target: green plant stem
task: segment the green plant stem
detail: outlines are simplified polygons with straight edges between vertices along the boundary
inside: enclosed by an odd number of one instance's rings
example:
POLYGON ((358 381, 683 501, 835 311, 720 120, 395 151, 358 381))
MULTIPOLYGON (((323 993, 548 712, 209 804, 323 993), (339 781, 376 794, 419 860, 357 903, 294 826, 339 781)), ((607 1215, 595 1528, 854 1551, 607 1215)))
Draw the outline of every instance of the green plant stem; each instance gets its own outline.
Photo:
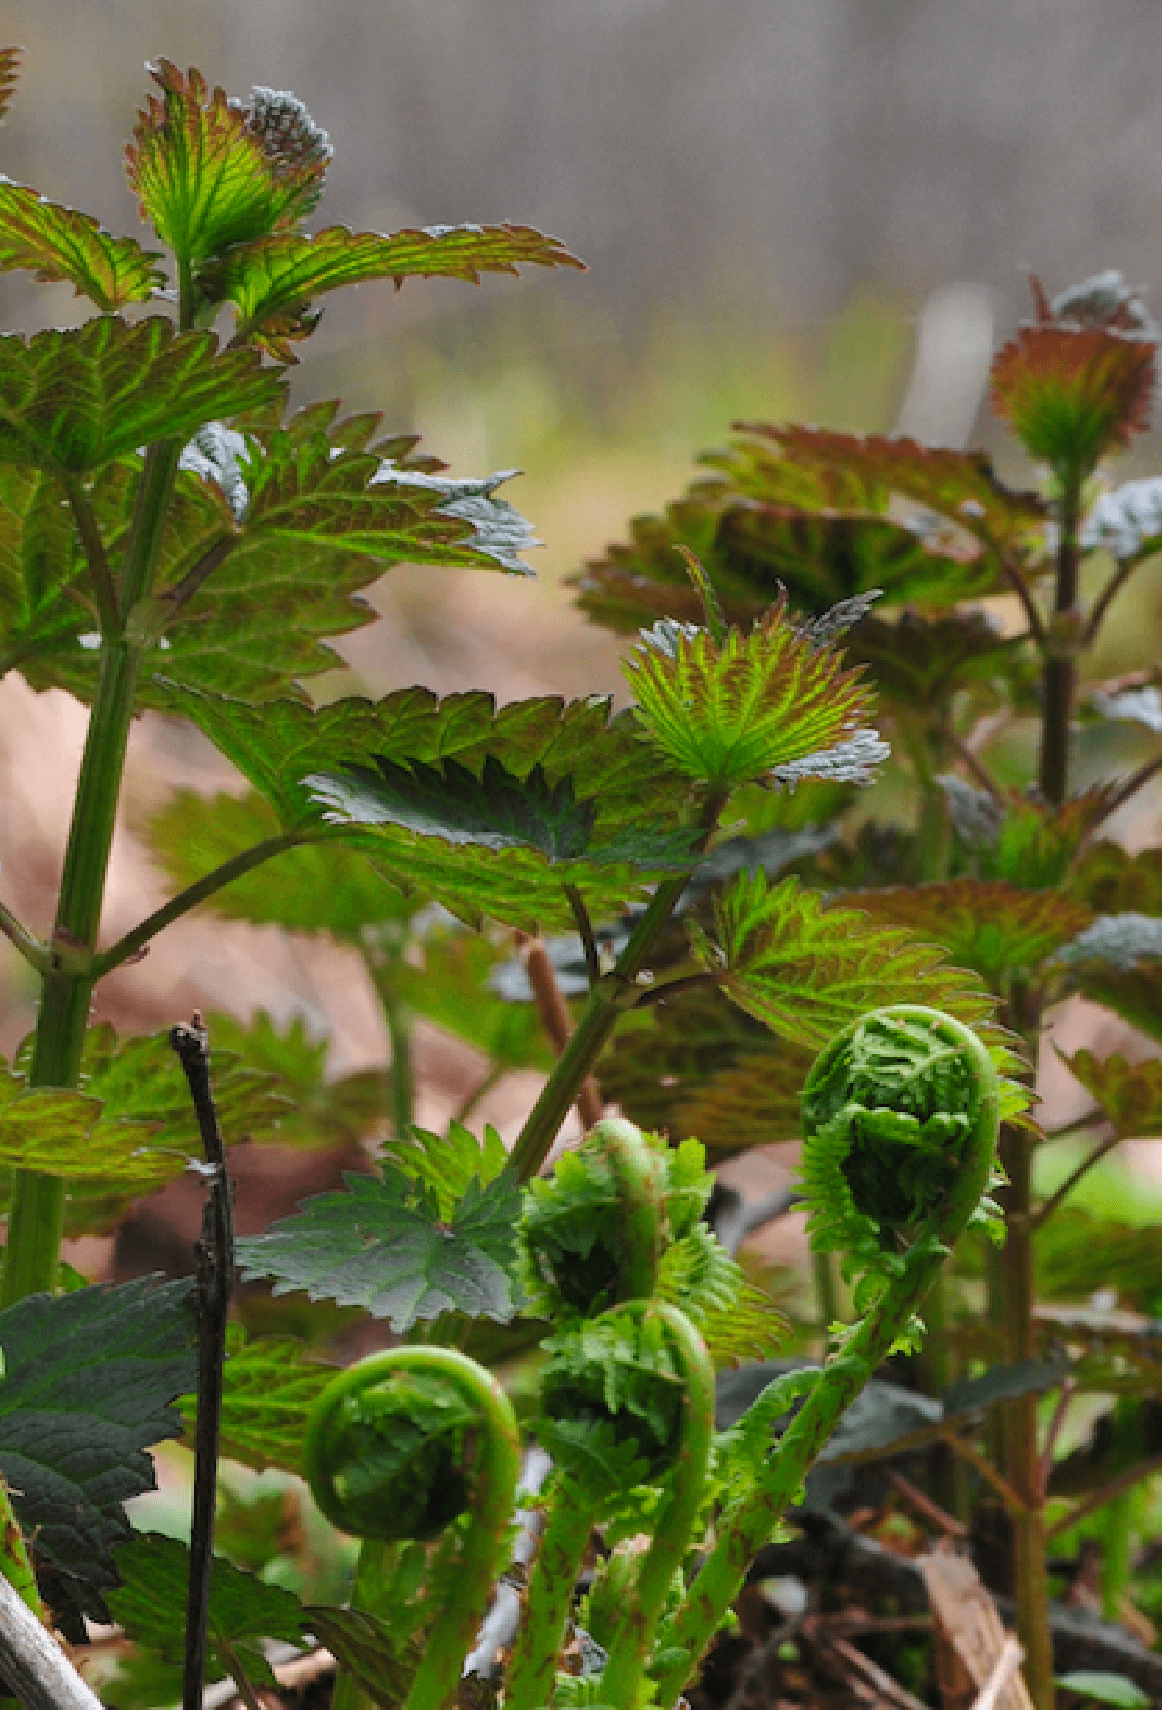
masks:
MULTIPOLYGON (((181 447, 177 440, 156 444, 147 453, 125 557, 121 605, 130 620, 119 633, 104 637, 99 676, 80 770, 58 901, 54 937, 57 965, 44 979, 29 1081, 31 1087, 75 1087, 78 1083, 93 982, 92 954, 98 932, 120 788, 144 643, 132 633, 133 609, 146 592, 156 559, 181 447)), ((9 1305, 31 1293, 55 1288, 63 1226, 65 1183, 59 1178, 17 1169, 14 1174, 0 1305, 9 1305)))
POLYGON ((654 1634, 677 1570, 681 1567, 703 1498, 714 1433, 715 1376, 704 1342, 684 1314, 669 1305, 656 1305, 650 1309, 664 1320, 679 1354, 685 1385, 683 1428, 679 1462, 671 1475, 671 1491, 655 1528, 652 1542, 611 1645, 602 1683, 602 1694, 612 1705, 636 1705, 654 1634))
POLYGON ((822 1345, 825 1350, 829 1340, 831 1328, 839 1319, 839 1306, 834 1257, 830 1252, 815 1250, 811 1256, 811 1265, 822 1345))
POLYGON ((24 1603, 39 1620, 45 1621, 45 1614, 23 1534, 12 1510, 7 1486, 0 1477, 0 1570, 24 1603))
POLYGON ((29 964, 43 975, 50 971, 52 965, 49 951, 4 905, 0 903, 0 931, 15 947, 29 964))
POLYGON ((662 1248, 662 1205, 658 1157, 646 1145, 638 1128, 624 1118, 607 1118, 598 1123, 589 1133, 585 1147, 597 1152, 608 1167, 623 1214, 621 1229, 621 1255, 616 1300, 620 1302, 647 1300, 654 1294, 662 1248))
POLYGON ((1051 806, 1061 806, 1068 793, 1069 748, 1076 680, 1075 639, 1070 632, 1077 615, 1080 558, 1079 535, 1081 508, 1081 472, 1074 472, 1062 479, 1059 509, 1059 537, 1056 564, 1053 622, 1044 643, 1043 708, 1038 780, 1042 795, 1051 806))
POLYGON ((100 978, 132 958, 166 927, 181 918, 216 892, 261 864, 289 849, 320 838, 301 832, 288 832, 268 839, 232 858, 177 894, 105 951, 94 956, 92 966, 93 979, 100 978))
MULTIPOLYGON (((637 990, 632 983, 642 970, 662 930, 683 895, 689 881, 683 876, 660 883, 611 972, 594 987, 575 1029, 555 1065, 513 1148, 510 1163, 522 1183, 538 1173, 577 1094, 615 1027, 623 1008, 631 1006, 637 990)), ((703 850, 714 830, 727 799, 727 791, 710 790, 700 816, 701 837, 696 847, 703 850)))
POLYGON ((505 1710, 542 1710, 551 1704, 556 1664, 578 1574, 588 1545, 595 1509, 579 1487, 563 1477, 555 1494, 551 1511, 530 1576, 525 1612, 515 1645, 505 1697, 505 1710))
POLYGON ((396 974, 402 955, 402 936, 398 942, 394 938, 389 946, 377 945, 374 949, 364 948, 364 961, 380 1004, 389 1041, 390 1055, 387 1075, 389 1126, 394 1139, 405 1139, 410 1132, 414 1116, 414 1076, 410 1011, 400 996, 396 974))

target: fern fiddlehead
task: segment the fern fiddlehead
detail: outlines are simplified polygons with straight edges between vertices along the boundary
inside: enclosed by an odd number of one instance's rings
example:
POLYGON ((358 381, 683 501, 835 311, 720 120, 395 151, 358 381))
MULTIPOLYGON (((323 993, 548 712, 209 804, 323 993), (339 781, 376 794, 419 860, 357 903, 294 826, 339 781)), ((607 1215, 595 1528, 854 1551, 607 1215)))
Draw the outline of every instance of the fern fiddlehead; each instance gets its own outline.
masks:
POLYGON ((611 1651, 603 1695, 617 1687, 616 1703, 634 1704, 657 1618, 697 1515, 713 1438, 714 1375, 702 1338, 678 1308, 638 1300, 583 1321, 545 1344, 550 1356, 541 1385, 542 1421, 537 1430, 559 1469, 555 1499, 529 1582, 527 1617, 514 1648, 505 1710, 540 1710, 553 1702, 554 1677, 565 1623, 592 1526, 635 1486, 663 1485, 665 1494, 652 1546, 639 1570, 611 1651))
POLYGON ((855 1303, 864 1314, 843 1336, 753 1485, 728 1512, 686 1604, 666 1626, 663 1653, 655 1670, 659 1705, 673 1705, 742 1585, 748 1565, 800 1490, 803 1479, 849 1404, 895 1345, 912 1332, 915 1312, 957 1238, 968 1227, 992 1223, 995 1211, 986 1195, 993 1178, 1000 1113, 999 1081, 989 1053, 974 1033, 950 1016, 921 1006, 901 1005, 873 1012, 838 1036, 816 1061, 804 1087, 804 1170, 814 1243, 846 1251, 848 1275, 860 1274, 855 1303))
POLYGON ((315 1402, 308 1425, 305 1460, 308 1481, 318 1507, 340 1530, 383 1541, 432 1539, 462 1513, 471 1513, 457 1560, 456 1591, 437 1616, 406 1701, 406 1710, 441 1710, 456 1700, 463 1658, 470 1649, 497 1574, 503 1569, 520 1460, 520 1439, 511 1405, 493 1376, 466 1356, 451 1349, 405 1346, 372 1356, 339 1375, 315 1402))

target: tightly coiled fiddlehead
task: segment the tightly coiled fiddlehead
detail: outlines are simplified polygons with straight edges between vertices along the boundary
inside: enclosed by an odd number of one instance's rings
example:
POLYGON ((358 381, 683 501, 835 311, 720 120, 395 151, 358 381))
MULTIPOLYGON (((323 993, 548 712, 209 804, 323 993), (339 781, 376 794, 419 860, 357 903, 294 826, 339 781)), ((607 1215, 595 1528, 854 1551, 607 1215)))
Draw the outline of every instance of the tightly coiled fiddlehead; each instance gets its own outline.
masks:
POLYGON ((869 1303, 863 1317, 842 1337, 752 1488, 726 1513, 716 1545, 698 1575, 694 1595, 665 1627, 664 1654, 655 1670, 660 1705, 672 1706, 741 1587, 748 1565, 800 1490, 804 1478, 844 1411, 913 1322, 914 1313, 964 1229, 993 1222, 995 1210, 986 1196, 994 1176, 1001 1103, 1000 1083, 988 1052, 976 1035, 952 1017, 920 1006, 900 1005, 873 1012, 838 1036, 815 1061, 804 1090, 804 1174, 812 1204, 813 1240, 851 1250, 854 1269, 863 1270, 862 1300, 869 1303))
POLYGON ((546 1342, 549 1358, 542 1382, 542 1419, 537 1431, 558 1466, 558 1483, 546 1530, 530 1577, 527 1617, 516 1642, 505 1710, 539 1710, 551 1703, 557 1658, 576 1580, 593 1524, 634 1487, 661 1485, 663 1496, 652 1543, 627 1598, 623 1621, 611 1648, 602 1693, 613 1703, 633 1705, 665 1596, 686 1549, 704 1488, 713 1437, 714 1380, 704 1341, 683 1313, 669 1304, 639 1301, 610 1310, 546 1342))
POLYGON ((304 1464, 313 1496, 323 1513, 342 1530, 378 1540, 432 1539, 462 1513, 470 1514, 456 1563, 456 1591, 437 1616, 406 1702, 406 1710, 441 1710, 456 1699, 462 1661, 472 1644, 497 1575, 507 1564, 507 1538, 520 1462, 520 1439, 511 1405, 493 1376, 456 1350, 408 1346, 373 1355, 336 1377, 310 1410, 304 1464))

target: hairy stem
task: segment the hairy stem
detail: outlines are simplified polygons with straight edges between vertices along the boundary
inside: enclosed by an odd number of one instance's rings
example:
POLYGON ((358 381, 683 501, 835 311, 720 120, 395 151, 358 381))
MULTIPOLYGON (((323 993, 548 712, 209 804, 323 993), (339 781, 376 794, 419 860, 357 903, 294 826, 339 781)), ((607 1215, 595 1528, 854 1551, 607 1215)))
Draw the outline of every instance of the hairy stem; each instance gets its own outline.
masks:
POLYGON ((526 1612, 514 1648, 505 1700, 505 1710, 542 1710, 551 1704, 557 1659, 577 1577, 585 1555, 593 1523, 594 1509, 576 1485, 562 1478, 555 1494, 552 1509, 530 1574, 526 1612))
MULTIPOLYGON (((131 634, 131 625, 103 640, 100 671, 77 786, 56 915, 57 966, 44 979, 29 1081, 32 1087, 75 1087, 78 1082, 93 981, 91 955, 97 937, 143 644, 131 634)), ((66 1187, 62 1179, 19 1169, 13 1175, 11 1207, 0 1304, 9 1305, 31 1293, 56 1287, 66 1187)), ((129 615, 146 592, 156 559, 180 450, 179 441, 155 444, 147 453, 124 565, 121 608, 129 615)))
POLYGON ((667 1305, 656 1305, 650 1309, 664 1320, 680 1356, 685 1386, 683 1427, 679 1462, 671 1476, 671 1491, 655 1527, 653 1541, 644 1561, 613 1640, 602 1682, 602 1695, 615 1705, 635 1705, 657 1625, 676 1572, 681 1566, 702 1501, 714 1434, 714 1374, 703 1340, 682 1313, 667 1305))

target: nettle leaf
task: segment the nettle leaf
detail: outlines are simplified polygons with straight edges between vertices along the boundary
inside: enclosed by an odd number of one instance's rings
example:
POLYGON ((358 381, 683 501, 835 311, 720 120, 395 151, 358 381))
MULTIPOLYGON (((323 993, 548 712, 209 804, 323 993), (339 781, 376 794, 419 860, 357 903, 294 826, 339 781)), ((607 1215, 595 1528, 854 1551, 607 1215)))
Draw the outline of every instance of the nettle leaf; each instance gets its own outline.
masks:
MULTIPOLYGON (((979 791, 952 774, 938 778, 947 798, 952 827, 981 879, 1005 880, 1024 889, 1051 889, 1065 885, 1069 871, 1085 839, 1110 810, 1114 786, 1104 783, 1053 806, 1014 787, 998 796, 979 791)), ((1075 879, 1067 884, 1068 893, 1086 903, 1092 900, 1075 879)))
POLYGON ((237 1245, 246 1280, 274 1278, 276 1295, 303 1288, 312 1300, 322 1298, 363 1308, 401 1332, 416 1322, 453 1310, 506 1322, 515 1312, 516 1223, 520 1207, 520 1189, 507 1174, 484 1188, 471 1184, 450 1220, 440 1220, 434 1196, 387 1164, 381 1178, 346 1175, 347 1192, 320 1196, 307 1202, 297 1215, 275 1225, 263 1235, 239 1239, 237 1245))
POLYGON ((600 1060, 597 1073, 605 1098, 619 1105, 624 1114, 647 1131, 668 1132, 681 1138, 694 1133, 703 1140, 702 1131, 683 1125, 683 1107, 709 1077, 732 1066, 742 1054, 761 1048, 769 1037, 759 1025, 714 989, 693 987, 625 1017, 600 1060))
POLYGON ((556 240, 524 226, 465 226, 402 230, 394 234, 355 233, 342 226, 329 227, 312 237, 288 232, 245 243, 222 258, 207 280, 216 298, 234 303, 238 316, 237 338, 266 348, 283 361, 296 361, 292 346, 311 332, 318 319, 309 313, 310 301, 323 292, 377 278, 392 278, 398 286, 407 276, 450 277, 478 283, 482 272, 516 274, 520 265, 584 267, 556 240))
MULTIPOLYGON (((266 1637, 303 1646, 302 1630, 310 1624, 300 1600, 289 1591, 238 1568, 221 1556, 213 1557, 207 1629, 211 1677, 228 1676, 240 1661, 251 1681, 272 1686, 274 1678, 259 1641, 266 1637)), ((116 1551, 116 1564, 123 1583, 107 1598, 113 1617, 131 1639, 172 1662, 183 1660, 191 1553, 187 1543, 157 1533, 138 1533, 116 1551)))
MULTIPOLYGON (((165 1034, 118 1041, 111 1027, 105 1024, 87 1032, 82 1063, 83 1093, 26 1087, 27 1040, 17 1057, 17 1073, 0 1076, 0 1160, 67 1179, 66 1230, 69 1235, 108 1233, 131 1203, 181 1174, 192 1159, 202 1159, 202 1143, 187 1088, 165 1034)), ((215 1101, 229 1143, 277 1135, 281 1121, 294 1110, 270 1074, 252 1066, 240 1067, 236 1053, 214 1049, 215 1101)))
POLYGON ((928 617, 907 610, 893 623, 872 616, 863 622, 846 645, 849 660, 865 664, 878 694, 889 706, 923 710, 943 710, 955 695, 969 694, 980 711, 995 702, 1009 685, 1035 681, 1037 668, 1022 636, 1005 637, 986 612, 975 610, 928 617))
MULTIPOLYGON (((857 671, 843 671, 839 654, 829 646, 816 647, 788 618, 782 601, 748 636, 732 630, 720 646, 707 631, 682 624, 661 624, 649 632, 621 669, 638 699, 640 715, 649 737, 668 762, 687 776, 724 789, 763 778, 829 776, 827 750, 845 748, 859 733, 856 721, 871 714, 872 693, 857 671)), ((886 745, 871 743, 865 752, 869 766, 886 757, 886 745)))
MULTIPOLYGON (((289 931, 330 935, 342 943, 356 943, 366 927, 387 921, 405 921, 419 905, 385 880, 365 855, 338 840, 299 845, 267 861, 214 894, 205 905, 219 916, 260 925, 278 925, 289 931)), ((230 859, 280 833, 277 813, 254 791, 242 797, 221 794, 208 798, 191 791, 179 791, 148 823, 146 835, 155 862, 161 867, 176 893, 230 859)))
POLYGON ((92 216, 51 202, 33 190, 0 177, 0 271, 30 270, 40 282, 68 282, 105 312, 115 310, 128 303, 147 300, 166 283, 158 252, 145 250, 132 238, 117 238, 106 232, 92 216))
POLYGON ((861 478, 935 512, 1004 558, 1043 555, 1043 526, 1049 509, 1038 494, 1013 492, 1001 483, 984 453, 927 447, 905 437, 867 436, 801 426, 740 425, 743 431, 776 444, 786 458, 814 471, 833 471, 861 478))
MULTIPOLYGON (((418 1634, 410 1627, 418 1612, 403 1595, 389 1595, 396 1588, 390 1585, 383 1605, 391 1609, 392 1618, 390 1622, 358 1608, 312 1607, 308 1610, 311 1629, 372 1702, 386 1710, 397 1710, 404 1703, 425 1649, 418 1634)), ((412 1589, 407 1579, 401 1589, 405 1593, 412 1589)))
POLYGON ((315 710, 282 698, 258 708, 218 695, 177 690, 173 706, 194 723, 274 807, 286 829, 312 816, 312 803, 300 781, 309 774, 354 765, 371 766, 378 756, 392 763, 435 765, 451 758, 479 773, 490 754, 519 778, 540 765, 550 786, 571 776, 578 800, 594 803, 593 833, 601 842, 612 843, 625 826, 639 823, 642 799, 649 799, 660 819, 677 818, 689 795, 685 778, 662 769, 631 714, 612 716, 611 699, 597 695, 566 703, 560 697, 538 697, 497 707, 494 697, 481 691, 438 698, 431 690, 417 687, 397 691, 375 703, 351 697, 315 710))
POLYGON ((733 1001, 777 1035, 807 1048, 820 1049, 835 1033, 868 1010, 896 1002, 922 1003, 944 1010, 973 1027, 1011 1064, 1014 1060, 991 1022, 992 1001, 973 976, 944 962, 937 950, 898 927, 886 927, 851 908, 826 908, 821 897, 792 878, 771 886, 762 873, 740 875, 715 903, 713 940, 692 920, 688 928, 695 957, 733 1001))
POLYGON ((154 1487, 154 1470, 146 1449, 181 1433, 180 1421, 170 1404, 197 1383, 189 1280, 160 1284, 154 1277, 114 1286, 92 1286, 63 1296, 33 1295, 0 1313, 0 1339, 5 1373, 0 1388, 0 1467, 21 1526, 52 1565, 62 1592, 82 1613, 102 1622, 110 1619, 102 1595, 118 1583, 112 1551, 130 1534, 122 1503, 154 1487))
POLYGON ((1071 1054, 1059 1053, 1075 1077, 1083 1085, 1113 1124, 1120 1138, 1143 1138, 1162 1133, 1162 1060, 1150 1059, 1132 1064, 1119 1054, 1098 1059, 1088 1049, 1081 1049, 1071 1054))
POLYGON ((27 340, 18 335, 0 337, 0 461, 76 474, 97 469, 162 436, 188 437, 207 421, 267 404, 282 394, 283 384, 277 372, 262 369, 254 352, 238 350, 218 353, 217 338, 208 331, 177 333, 169 320, 153 316, 131 324, 116 316, 101 316, 76 329, 44 331, 27 340))
POLYGON ((1146 848, 1133 855, 1111 840, 1100 840, 1087 849, 1072 878, 1070 889, 1096 912, 1111 915, 1127 912, 1162 917, 1162 849, 1146 848))
POLYGON ((1085 699, 1085 707, 1098 716, 1109 721, 1134 723, 1142 726, 1154 734, 1162 734, 1162 690, 1157 683, 1147 681, 1121 687, 1113 691, 1097 688, 1091 691, 1085 699))
POLYGON ((1154 344, 1110 330, 1059 324, 1026 325, 996 356, 992 365, 990 400, 997 414, 1009 423, 1029 455, 1050 465, 1061 478, 1075 479, 1090 471, 1106 453, 1125 447, 1134 433, 1147 430, 1154 380, 1154 344))
POLYGON ((421 1184, 433 1193, 440 1219, 450 1220, 474 1181, 484 1188, 499 1178, 507 1166, 508 1153, 496 1130, 490 1125, 486 1126, 483 1138, 479 1139, 460 1123, 453 1120, 444 1136, 414 1126, 407 1138, 388 1140, 381 1150, 381 1157, 411 1181, 421 1184))
POLYGON ((675 1133, 696 1135, 705 1145, 710 1163, 720 1162, 750 1148, 801 1137, 801 1091, 813 1054, 806 1048, 796 1049, 781 1042, 777 1051, 755 1052, 741 1057, 736 1064, 709 1077, 680 1107, 675 1133))
POLYGON ((375 767, 309 775, 304 781, 329 824, 361 830, 361 844, 400 887, 418 886, 471 925, 486 915, 519 927, 546 918, 559 925, 568 915, 563 886, 573 884, 603 913, 615 912, 650 877, 692 865, 692 832, 647 825, 628 825, 608 843, 598 842, 593 833, 595 807, 577 799, 569 776, 550 786, 539 764, 523 779, 508 771, 494 755, 488 755, 480 778, 455 760, 434 768, 417 761, 399 766, 378 755, 375 767))
MULTIPOLYGON (((302 1476, 307 1419, 312 1404, 334 1378, 335 1368, 308 1358, 305 1346, 292 1338, 273 1338, 250 1341, 238 1325, 229 1327, 220 1430, 222 1454, 258 1471, 273 1467, 302 1476)), ((196 1437, 197 1393, 184 1394, 177 1403, 189 1442, 196 1437)))
POLYGON ((1055 963, 1064 974, 1071 989, 1109 1009, 1148 1036, 1162 1042, 1162 918, 1131 912, 1103 915, 1056 954, 1055 963))
POLYGON ((1013 971, 1035 970, 1086 927, 1092 917, 1085 905, 1057 891, 1022 890, 1004 881, 986 881, 967 878, 944 882, 857 892, 850 900, 872 920, 904 926, 916 937, 941 946, 956 961, 974 969, 993 990, 999 992, 1013 971))
POLYGON ((148 95, 126 152, 126 178, 139 200, 141 214, 182 261, 196 265, 234 245, 242 244, 306 217, 321 196, 323 176, 332 152, 326 134, 317 128, 299 102, 270 90, 253 90, 250 107, 228 100, 220 86, 210 92, 202 74, 193 68, 186 75, 164 58, 147 67, 162 96, 148 95))

